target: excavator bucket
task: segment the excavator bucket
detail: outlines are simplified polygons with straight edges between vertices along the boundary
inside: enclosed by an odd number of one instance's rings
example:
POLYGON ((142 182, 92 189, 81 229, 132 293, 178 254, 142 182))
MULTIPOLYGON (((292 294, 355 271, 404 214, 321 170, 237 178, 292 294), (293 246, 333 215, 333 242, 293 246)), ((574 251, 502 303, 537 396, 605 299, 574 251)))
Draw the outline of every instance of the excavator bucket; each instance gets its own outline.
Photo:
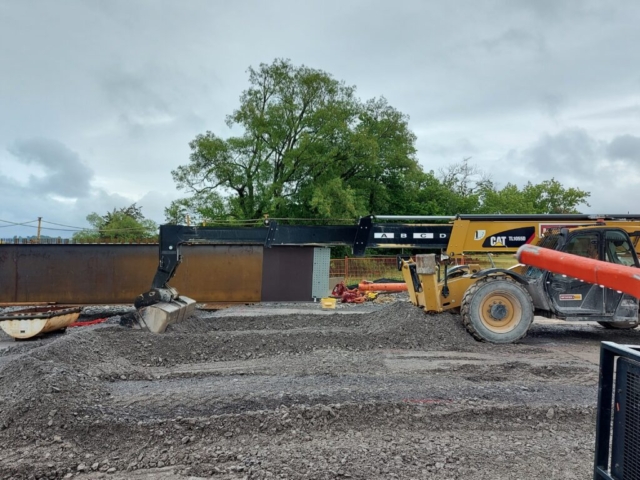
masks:
POLYGON ((63 330, 77 320, 80 315, 82 308, 77 307, 47 306, 22 309, 0 315, 0 326, 5 333, 18 340, 22 340, 31 338, 41 334, 63 330))
POLYGON ((194 313, 196 305, 196 301, 186 296, 179 296, 175 289, 168 287, 169 288, 154 289, 139 296, 134 303, 136 310, 132 317, 123 318, 121 324, 129 327, 146 330, 153 333, 163 333, 170 324, 181 322, 188 318, 194 313))

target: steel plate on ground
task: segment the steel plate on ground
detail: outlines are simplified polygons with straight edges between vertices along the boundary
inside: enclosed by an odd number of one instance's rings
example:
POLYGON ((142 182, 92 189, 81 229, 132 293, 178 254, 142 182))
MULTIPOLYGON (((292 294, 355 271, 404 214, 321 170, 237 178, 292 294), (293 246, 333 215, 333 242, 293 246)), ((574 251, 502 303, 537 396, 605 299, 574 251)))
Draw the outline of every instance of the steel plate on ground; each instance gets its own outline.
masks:
POLYGON ((38 335, 64 329, 75 322, 78 318, 82 309, 81 307, 61 307, 50 306, 46 307, 38 307, 19 310, 0 315, 0 326, 6 334, 16 339, 26 339, 34 337, 38 335))

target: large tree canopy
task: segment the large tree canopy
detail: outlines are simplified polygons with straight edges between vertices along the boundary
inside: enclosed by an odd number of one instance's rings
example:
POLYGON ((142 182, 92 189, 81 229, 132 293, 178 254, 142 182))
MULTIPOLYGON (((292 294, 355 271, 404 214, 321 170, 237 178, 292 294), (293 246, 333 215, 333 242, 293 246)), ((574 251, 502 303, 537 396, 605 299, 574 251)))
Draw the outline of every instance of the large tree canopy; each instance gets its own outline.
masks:
POLYGON ((241 94, 239 108, 227 117, 227 125, 235 135, 225 137, 209 131, 199 135, 190 143, 191 153, 188 163, 171 171, 175 182, 188 196, 174 202, 165 211, 167 222, 184 223, 188 213, 195 222, 217 220, 238 221, 262 218, 265 214, 273 217, 326 219, 351 218, 368 214, 448 214, 481 212, 510 213, 548 213, 571 212, 590 195, 578 189, 566 189, 553 179, 538 185, 529 184, 521 189, 511 184, 499 189, 465 160, 436 174, 424 171, 416 159, 415 136, 408 127, 408 117, 391 106, 383 97, 363 101, 356 97, 354 88, 324 72, 278 59, 272 63, 249 69, 249 87, 241 94))
POLYGON ((167 217, 174 219, 181 206, 201 216, 224 212, 237 218, 258 218, 265 214, 276 216, 351 217, 366 213, 385 210, 395 202, 390 189, 422 173, 414 154, 415 135, 408 129, 407 117, 392 107, 382 98, 362 102, 354 96, 354 88, 336 80, 326 73, 303 66, 295 67, 289 61, 277 60, 271 64, 249 69, 249 87, 241 96, 240 107, 226 118, 228 126, 243 133, 225 139, 211 132, 199 135, 192 141, 190 161, 172 172, 177 185, 191 195, 189 199, 179 201, 167 210, 167 217))

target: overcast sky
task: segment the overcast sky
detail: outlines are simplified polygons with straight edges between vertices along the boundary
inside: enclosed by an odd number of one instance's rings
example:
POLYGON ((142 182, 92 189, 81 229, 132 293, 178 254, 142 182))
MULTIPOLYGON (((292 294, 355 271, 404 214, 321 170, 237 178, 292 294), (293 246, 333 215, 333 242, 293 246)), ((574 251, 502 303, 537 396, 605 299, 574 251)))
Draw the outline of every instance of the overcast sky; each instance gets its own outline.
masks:
MULTIPOLYGON (((0 219, 12 222, 34 221, 40 215, 46 222, 85 227, 88 212, 103 212, 138 202, 146 216, 162 224, 164 207, 179 196, 169 171, 188 161, 188 142, 208 129, 222 136, 230 134, 223 120, 237 106, 240 92, 247 87, 247 68, 280 57, 323 70, 356 87, 361 99, 384 95, 392 105, 410 116, 410 126, 417 135, 418 159, 430 171, 469 157, 500 185, 550 179, 591 191, 590 207, 581 207, 587 213, 640 213, 640 71, 640 1, 607 2, 544 0, 446 1, 302 0, 244 1, 70 1, 0 0, 0 219)), ((0 221, 0 238, 35 233, 35 228, 7 227, 0 221)), ((42 234, 68 236, 70 232, 43 230, 42 234)))

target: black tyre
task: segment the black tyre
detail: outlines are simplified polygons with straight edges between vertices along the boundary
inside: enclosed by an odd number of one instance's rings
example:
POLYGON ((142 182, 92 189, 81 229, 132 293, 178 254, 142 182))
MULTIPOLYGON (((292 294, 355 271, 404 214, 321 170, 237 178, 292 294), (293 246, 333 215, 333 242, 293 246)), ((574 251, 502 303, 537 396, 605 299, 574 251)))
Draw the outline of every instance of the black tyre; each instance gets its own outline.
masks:
POLYGON ((533 303, 529 294, 525 289, 509 277, 504 275, 486 277, 479 280, 466 291, 461 304, 461 316, 466 329, 478 340, 497 344, 512 343, 526 336, 534 317, 533 303))
POLYGON ((607 329, 613 329, 628 330, 636 328, 639 324, 638 320, 634 322, 632 321, 625 321, 623 322, 597 322, 602 326, 607 329))

